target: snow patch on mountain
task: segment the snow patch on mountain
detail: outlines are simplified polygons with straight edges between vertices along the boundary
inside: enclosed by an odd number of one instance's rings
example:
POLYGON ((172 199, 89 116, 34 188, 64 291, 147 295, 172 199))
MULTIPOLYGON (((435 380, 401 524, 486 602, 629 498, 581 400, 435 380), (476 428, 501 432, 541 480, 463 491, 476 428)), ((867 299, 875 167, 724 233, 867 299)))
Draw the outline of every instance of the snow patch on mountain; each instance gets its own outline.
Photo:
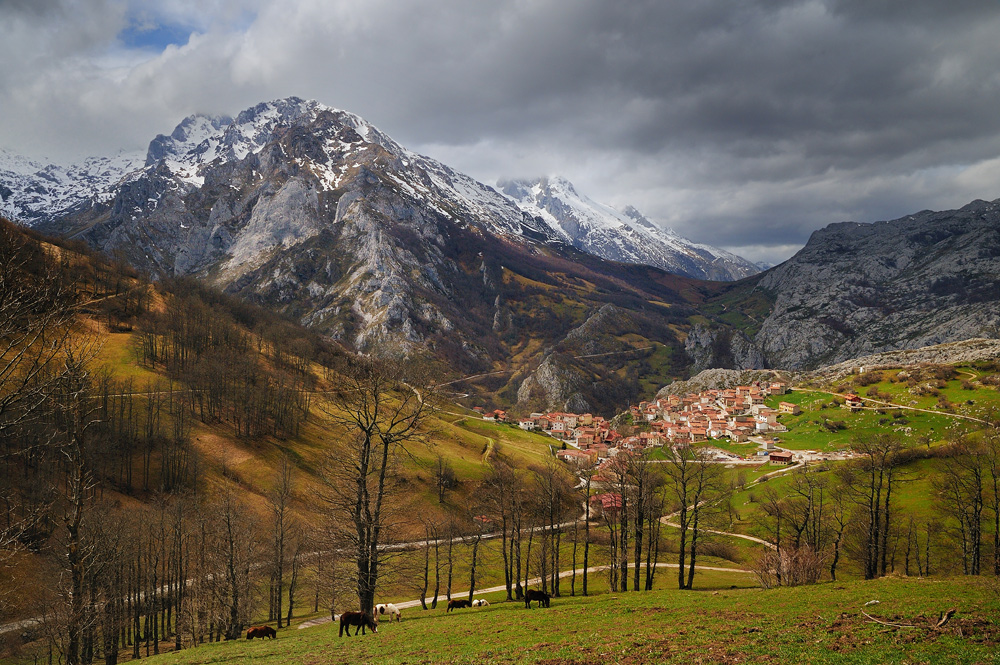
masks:
POLYGON ((672 231, 654 224, 630 206, 621 212, 592 200, 576 190, 572 183, 559 177, 529 180, 505 180, 497 183, 497 188, 530 215, 541 219, 560 234, 564 240, 581 250, 607 259, 629 263, 650 265, 672 272, 702 279, 727 280, 741 279, 760 272, 755 265, 739 256, 715 247, 690 241, 672 231))

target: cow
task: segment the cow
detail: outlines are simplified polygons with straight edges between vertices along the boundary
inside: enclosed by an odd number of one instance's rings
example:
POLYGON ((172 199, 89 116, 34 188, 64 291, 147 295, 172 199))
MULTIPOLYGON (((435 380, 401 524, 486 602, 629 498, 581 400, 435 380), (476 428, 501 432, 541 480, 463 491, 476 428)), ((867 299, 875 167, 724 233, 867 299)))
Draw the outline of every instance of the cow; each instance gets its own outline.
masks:
POLYGON ((257 626, 249 628, 247 632, 246 639, 249 640, 256 638, 264 639, 265 638, 276 639, 276 630, 264 624, 263 626, 257 626))
POLYGON ((551 597, 549 594, 539 590, 530 590, 530 589, 525 592, 525 607, 530 609, 532 601, 537 601, 540 606, 549 607, 551 597))
POLYGON ((356 626, 355 635, 360 631, 364 636, 366 627, 371 629, 373 633, 377 633, 377 627, 378 623, 377 619, 364 612, 356 611, 346 611, 340 615, 339 624, 339 637, 343 637, 346 626, 347 630, 347 635, 351 637, 350 630, 351 625, 356 626))
POLYGON ((466 599, 453 599, 449 600, 446 612, 449 612, 456 609, 467 608, 471 607, 472 603, 466 599))
POLYGON ((376 605, 376 613, 381 616, 384 615, 388 615, 390 623, 394 616, 397 622, 401 621, 401 612, 396 605, 390 603, 385 604, 380 604, 376 605))

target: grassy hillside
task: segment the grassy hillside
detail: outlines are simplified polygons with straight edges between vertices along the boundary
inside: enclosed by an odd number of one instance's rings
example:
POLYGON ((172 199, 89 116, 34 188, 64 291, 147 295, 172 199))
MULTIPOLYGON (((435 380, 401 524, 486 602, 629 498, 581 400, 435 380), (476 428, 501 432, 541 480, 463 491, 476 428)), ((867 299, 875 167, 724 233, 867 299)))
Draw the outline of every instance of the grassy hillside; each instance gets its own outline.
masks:
MULTIPOLYGON (((344 463, 334 453, 350 436, 329 417, 340 408, 329 397, 342 384, 335 365, 350 361, 335 344, 274 314, 186 281, 151 284, 111 262, 72 245, 61 246, 0 224, 9 270, 0 286, 3 307, 16 296, 27 303, 15 314, 32 323, 43 319, 50 301, 58 304, 60 315, 44 332, 59 344, 18 341, 19 321, 5 321, 0 337, 19 343, 3 350, 0 381, 0 444, 5 482, 1 495, 8 510, 0 544, 0 623, 48 613, 65 599, 66 525, 79 499, 84 546, 95 549, 109 540, 124 557, 140 537, 165 548, 171 510, 185 523, 174 532, 178 543, 219 522, 212 513, 226 497, 235 497, 239 513, 258 527, 246 531, 256 561, 266 557, 272 535, 272 502, 286 460, 292 476, 287 508, 298 523, 294 546, 307 553, 327 546, 321 528, 330 516, 326 471, 344 463), (72 375, 65 373, 69 357, 82 361, 72 375), (36 292, 56 294, 44 302, 29 299, 36 292), (74 486, 69 473, 79 469, 84 482, 74 486)), ((422 397, 434 407, 407 448, 393 460, 392 525, 389 541, 423 537, 423 520, 454 521, 458 532, 468 527, 473 490, 483 476, 488 456, 499 451, 520 470, 551 459, 550 438, 487 422, 427 387, 436 380, 426 373, 422 397), (434 476, 439 457, 453 474, 440 503, 434 476)), ((313 589, 315 557, 306 560, 299 584, 313 589)), ((384 585, 388 591, 398 583, 389 575, 384 585)))
POLYGON ((714 573, 702 576, 699 590, 625 593, 554 599, 550 608, 526 610, 520 603, 494 603, 491 607, 453 612, 406 610, 402 623, 382 624, 377 635, 338 638, 335 624, 281 631, 277 640, 210 644, 148 660, 154 664, 197 665, 207 663, 415 663, 613 663, 996 663, 1000 626, 1000 598, 995 580, 959 579, 887 579, 769 590, 730 588, 743 580, 738 574, 714 573), (941 614, 953 608, 957 612, 942 628, 934 628, 941 614))

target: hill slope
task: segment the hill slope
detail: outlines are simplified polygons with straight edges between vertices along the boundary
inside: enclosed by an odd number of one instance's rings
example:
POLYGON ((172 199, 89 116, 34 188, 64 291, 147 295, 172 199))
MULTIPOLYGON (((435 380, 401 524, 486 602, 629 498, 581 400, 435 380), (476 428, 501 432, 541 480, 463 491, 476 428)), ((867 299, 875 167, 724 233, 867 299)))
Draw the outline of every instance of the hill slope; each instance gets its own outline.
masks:
POLYGON ((403 622, 380 625, 378 634, 352 639, 338 638, 335 624, 282 632, 274 642, 241 642, 206 645, 154 659, 151 663, 298 663, 411 662, 416 655, 423 662, 492 663, 701 663, 990 662, 1000 636, 994 619, 1000 605, 986 580, 897 579, 764 590, 728 588, 737 578, 721 574, 701 592, 672 590, 554 599, 549 609, 527 610, 519 603, 494 604, 487 608, 454 612, 409 610, 403 622), (941 613, 953 607, 959 611, 942 629, 933 628, 941 613), (876 619, 913 627, 893 631, 863 616, 862 609, 876 619), (881 601, 876 607, 864 607, 872 599, 881 601))

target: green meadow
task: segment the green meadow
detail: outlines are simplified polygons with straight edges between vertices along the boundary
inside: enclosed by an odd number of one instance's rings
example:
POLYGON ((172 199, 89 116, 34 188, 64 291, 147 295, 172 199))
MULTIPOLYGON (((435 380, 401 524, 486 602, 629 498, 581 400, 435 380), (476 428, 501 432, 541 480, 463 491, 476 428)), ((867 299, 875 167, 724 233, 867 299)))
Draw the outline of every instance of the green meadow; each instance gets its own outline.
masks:
POLYGON ((454 611, 408 609, 401 623, 382 623, 377 634, 338 637, 336 625, 329 623, 305 629, 283 629, 275 641, 237 641, 205 645, 149 659, 150 664, 196 665, 214 663, 253 664, 404 663, 895 663, 996 663, 1000 658, 996 642, 1000 636, 1000 594, 995 580, 890 578, 867 582, 826 583, 812 586, 766 590, 746 588, 747 576, 736 573, 703 573, 695 591, 664 590, 553 598, 550 608, 525 609, 522 603, 494 602, 489 608, 454 611), (942 613, 954 609, 955 613, 944 626, 936 627, 942 613))

